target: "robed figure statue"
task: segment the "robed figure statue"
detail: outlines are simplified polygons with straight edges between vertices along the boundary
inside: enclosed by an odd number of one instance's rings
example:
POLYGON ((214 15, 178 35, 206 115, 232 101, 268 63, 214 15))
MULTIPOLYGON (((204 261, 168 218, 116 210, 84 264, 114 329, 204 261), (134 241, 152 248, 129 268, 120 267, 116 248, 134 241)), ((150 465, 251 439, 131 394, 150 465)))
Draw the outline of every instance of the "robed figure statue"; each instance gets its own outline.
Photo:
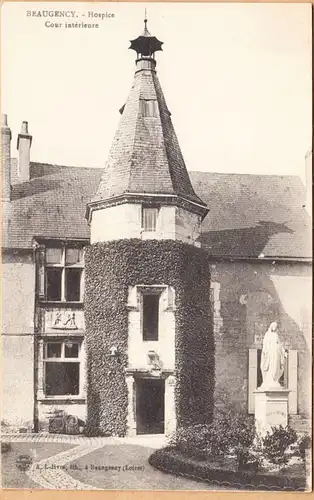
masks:
POLYGON ((277 330, 277 322, 272 322, 264 337, 260 366, 262 374, 263 382, 260 389, 277 389, 282 387, 279 382, 284 370, 285 355, 285 350, 280 340, 277 330))

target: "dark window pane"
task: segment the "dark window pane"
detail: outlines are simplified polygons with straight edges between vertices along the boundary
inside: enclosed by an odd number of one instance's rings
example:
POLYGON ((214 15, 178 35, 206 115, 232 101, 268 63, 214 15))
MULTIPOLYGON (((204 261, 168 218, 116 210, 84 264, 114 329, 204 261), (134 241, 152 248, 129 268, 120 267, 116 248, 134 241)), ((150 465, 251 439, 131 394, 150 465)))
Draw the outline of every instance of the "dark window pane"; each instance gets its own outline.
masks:
POLYGON ((60 362, 56 363, 52 362, 45 362, 45 395, 79 395, 79 363, 72 363, 60 362))
POLYGON ((65 352, 64 356, 67 358, 77 358, 79 353, 79 344, 77 343, 68 342, 66 343, 65 344, 65 352))
POLYGON ((58 268, 46 268, 46 299, 52 301, 60 301, 61 299, 61 287, 62 269, 58 268))
POLYGON ((66 261, 65 259, 66 265, 71 265, 76 264, 80 262, 82 262, 83 254, 83 253, 82 249, 76 248, 67 248, 66 251, 66 261))
POLYGON ((46 344, 46 357, 49 358, 60 358, 61 356, 61 347, 62 347, 61 343, 50 343, 50 342, 46 344))
POLYGON ((62 249, 60 248, 46 248, 46 263, 49 264, 59 264, 61 263, 62 255, 62 249))
POLYGON ((159 294, 154 294, 148 295, 144 294, 143 297, 143 340, 147 340, 156 341, 158 340, 158 327, 159 305, 159 294))
POLYGON ((66 281, 65 284, 65 289, 66 301, 80 301, 80 289, 81 273, 81 269, 69 268, 65 270, 66 275, 65 276, 66 281))

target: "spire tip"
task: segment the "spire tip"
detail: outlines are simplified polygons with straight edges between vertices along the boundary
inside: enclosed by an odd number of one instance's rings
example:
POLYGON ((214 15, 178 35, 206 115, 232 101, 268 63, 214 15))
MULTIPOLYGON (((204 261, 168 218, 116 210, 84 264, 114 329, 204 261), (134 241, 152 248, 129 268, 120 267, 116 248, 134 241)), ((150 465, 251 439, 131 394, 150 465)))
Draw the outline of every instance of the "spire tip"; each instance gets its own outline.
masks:
POLYGON ((147 17, 147 9, 145 6, 145 10, 144 23, 144 29, 146 32, 147 28, 147 20, 148 22, 147 17))

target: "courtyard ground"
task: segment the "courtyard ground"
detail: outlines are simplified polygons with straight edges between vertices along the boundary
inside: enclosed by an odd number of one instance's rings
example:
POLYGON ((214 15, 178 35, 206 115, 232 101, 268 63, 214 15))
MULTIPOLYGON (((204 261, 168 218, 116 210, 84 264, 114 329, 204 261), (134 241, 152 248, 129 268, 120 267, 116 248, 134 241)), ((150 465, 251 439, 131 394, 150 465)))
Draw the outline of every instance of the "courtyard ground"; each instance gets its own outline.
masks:
POLYGON ((216 490, 225 488, 164 473, 154 468, 148 464, 148 457, 163 444, 159 437, 150 436, 130 438, 92 438, 61 436, 20 435, 10 436, 2 435, 1 442, 10 442, 11 450, 2 454, 2 488, 20 488, 33 489, 37 488, 54 489, 118 489, 141 490, 216 490), (29 455, 32 460, 32 465, 25 473, 17 467, 17 458, 21 455, 29 455))
POLYGON ((17 460, 19 456, 24 455, 30 456, 33 462, 37 462, 47 458, 52 457, 66 450, 73 448, 73 445, 60 443, 12 442, 10 451, 1 454, 1 484, 2 488, 23 488, 30 489, 39 488, 39 485, 32 480, 25 471, 20 470, 17 465, 17 460))
POLYGON ((81 459, 76 460, 69 465, 74 468, 67 471, 71 476, 100 489, 120 489, 143 490, 207 490, 222 489, 217 486, 195 481, 178 476, 167 474, 159 471, 148 464, 148 458, 155 450, 147 446, 141 446, 134 444, 126 444, 124 445, 109 445, 98 449, 81 459), (106 470, 109 468, 117 467, 113 470, 106 470))

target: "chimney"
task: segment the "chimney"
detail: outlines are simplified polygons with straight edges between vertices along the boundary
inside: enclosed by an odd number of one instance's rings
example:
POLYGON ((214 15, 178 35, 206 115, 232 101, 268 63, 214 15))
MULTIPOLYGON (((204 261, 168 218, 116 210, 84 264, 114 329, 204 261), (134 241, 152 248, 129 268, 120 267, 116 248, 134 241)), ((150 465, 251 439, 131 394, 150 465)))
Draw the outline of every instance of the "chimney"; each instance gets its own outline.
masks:
POLYGON ((2 115, 1 132, 1 149, 2 171, 2 216, 1 239, 2 246, 4 247, 8 246, 10 215, 11 182, 11 131, 8 125, 7 115, 2 115))
POLYGON ((2 175, 2 198, 3 202, 9 202, 11 193, 11 136, 11 130, 8 125, 7 116, 6 114, 2 115, 1 134, 1 143, 2 175))
POLYGON ((17 143, 17 148, 19 152, 18 165, 18 177, 20 182, 28 181, 30 178, 30 151, 32 140, 32 136, 28 132, 28 124, 27 120, 22 122, 21 132, 18 136, 17 143))

